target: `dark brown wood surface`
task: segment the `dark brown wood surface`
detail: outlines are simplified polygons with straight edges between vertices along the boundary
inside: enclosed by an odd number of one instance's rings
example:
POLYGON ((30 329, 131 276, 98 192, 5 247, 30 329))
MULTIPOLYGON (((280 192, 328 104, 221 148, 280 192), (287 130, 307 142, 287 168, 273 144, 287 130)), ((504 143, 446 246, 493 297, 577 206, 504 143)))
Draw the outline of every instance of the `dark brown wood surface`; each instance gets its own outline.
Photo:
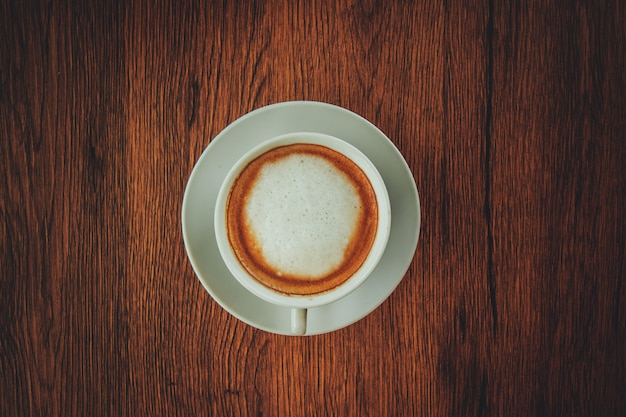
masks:
POLYGON ((172 2, 130 1, 0 1, 0 15, 0 416, 193 416, 324 416, 475 416, 626 416, 626 52, 626 7, 622 1, 530 2, 274 1, 172 2), (317 100, 343 106, 369 119, 391 138, 408 162, 418 186, 423 212, 420 241, 411 268, 393 295, 368 317, 340 331, 313 337, 284 337, 257 330, 228 315, 203 289, 186 258, 180 224, 182 195, 194 164, 212 138, 237 117, 264 105, 287 100, 317 100))

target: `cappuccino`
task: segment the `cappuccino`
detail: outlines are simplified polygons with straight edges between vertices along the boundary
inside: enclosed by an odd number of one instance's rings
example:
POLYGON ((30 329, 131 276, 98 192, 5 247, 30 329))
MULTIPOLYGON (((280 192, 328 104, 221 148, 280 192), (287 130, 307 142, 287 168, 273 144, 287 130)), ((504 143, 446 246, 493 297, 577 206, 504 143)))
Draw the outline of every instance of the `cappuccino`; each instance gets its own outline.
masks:
POLYGON ((278 147, 265 152, 249 163, 236 178, 230 190, 226 207, 226 229, 229 242, 239 263, 256 281, 282 294, 304 296, 321 294, 336 288, 352 277, 365 261, 376 237, 378 222, 378 207, 375 192, 366 174, 352 161, 342 154, 322 145, 298 143, 278 147))

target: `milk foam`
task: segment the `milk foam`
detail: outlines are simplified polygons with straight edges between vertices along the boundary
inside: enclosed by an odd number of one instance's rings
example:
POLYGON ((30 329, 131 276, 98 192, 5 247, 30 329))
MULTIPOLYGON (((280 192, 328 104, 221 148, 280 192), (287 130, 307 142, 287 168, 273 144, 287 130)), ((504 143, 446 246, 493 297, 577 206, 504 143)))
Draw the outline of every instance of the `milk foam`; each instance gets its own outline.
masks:
POLYGON ((345 251, 353 236, 361 210, 361 201, 357 190, 346 175, 331 163, 321 157, 309 154, 293 154, 268 164, 262 168, 246 203, 245 210, 248 225, 261 249, 265 261, 280 274, 287 274, 309 278, 322 277, 331 272, 342 263, 345 251))

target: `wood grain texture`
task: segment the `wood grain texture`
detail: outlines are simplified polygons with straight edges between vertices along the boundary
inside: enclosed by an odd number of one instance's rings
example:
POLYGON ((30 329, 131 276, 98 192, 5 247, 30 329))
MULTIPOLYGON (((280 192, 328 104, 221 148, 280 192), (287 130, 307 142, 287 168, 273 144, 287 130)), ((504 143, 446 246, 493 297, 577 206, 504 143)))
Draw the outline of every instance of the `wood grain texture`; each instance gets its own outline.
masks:
POLYGON ((375 416, 626 415, 626 290, 623 284, 626 270, 626 119, 625 78, 626 10, 621 1, 531 2, 276 1, 92 2, 0 0, 0 238, 0 416, 45 415, 213 415, 370 415, 375 416), (287 100, 319 100, 343 106, 369 119, 392 139, 409 164, 421 195, 423 222, 418 248, 409 272, 391 297, 369 316, 347 328, 325 335, 301 338, 273 335, 247 326, 224 311, 202 288, 186 258, 180 224, 182 196, 192 167, 212 138, 237 117, 264 105, 287 100))

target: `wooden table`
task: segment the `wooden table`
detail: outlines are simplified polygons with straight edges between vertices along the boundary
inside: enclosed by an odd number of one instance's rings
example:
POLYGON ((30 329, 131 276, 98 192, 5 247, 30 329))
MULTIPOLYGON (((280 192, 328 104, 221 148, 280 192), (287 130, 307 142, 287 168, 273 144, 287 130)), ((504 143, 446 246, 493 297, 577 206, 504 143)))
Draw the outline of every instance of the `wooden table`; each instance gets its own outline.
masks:
POLYGON ((448 2, 302 1, 90 2, 1 0, 0 13, 0 153, 1 157, 0 416, 93 416, 196 415, 317 416, 626 415, 626 75, 626 8, 622 1, 536 2, 448 2), (401 284, 377 310, 352 326, 317 337, 288 337, 257 330, 226 313, 204 290, 187 259, 181 232, 181 203, 192 167, 213 137, 241 115, 265 105, 288 100, 315 100, 339 105, 364 116, 389 136, 411 167, 421 197, 422 229, 415 257, 401 284))

